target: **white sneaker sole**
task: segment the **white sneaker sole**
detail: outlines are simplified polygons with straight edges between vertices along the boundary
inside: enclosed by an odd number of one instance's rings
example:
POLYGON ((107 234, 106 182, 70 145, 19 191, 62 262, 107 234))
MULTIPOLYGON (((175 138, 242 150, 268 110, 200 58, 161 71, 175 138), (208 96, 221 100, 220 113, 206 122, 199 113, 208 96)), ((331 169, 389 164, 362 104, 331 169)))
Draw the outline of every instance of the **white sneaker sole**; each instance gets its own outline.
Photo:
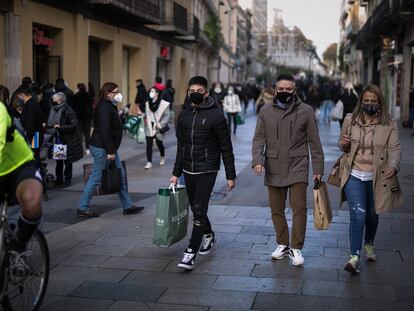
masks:
POLYGON ((215 240, 214 243, 213 241, 210 248, 211 249, 207 251, 203 251, 199 250, 198 253, 199 255, 204 256, 210 254, 212 250, 214 245, 216 242, 215 240))
POLYGON ((366 256, 366 261, 369 262, 375 262, 376 260, 376 256, 375 255, 373 256, 366 256))
POLYGON ((181 263, 180 264, 179 262, 178 267, 181 268, 188 270, 193 270, 195 267, 195 265, 189 265, 181 263))
POLYGON ((284 254, 280 256, 277 256, 271 255, 271 258, 275 260, 281 260, 289 256, 287 255, 289 254, 284 254))

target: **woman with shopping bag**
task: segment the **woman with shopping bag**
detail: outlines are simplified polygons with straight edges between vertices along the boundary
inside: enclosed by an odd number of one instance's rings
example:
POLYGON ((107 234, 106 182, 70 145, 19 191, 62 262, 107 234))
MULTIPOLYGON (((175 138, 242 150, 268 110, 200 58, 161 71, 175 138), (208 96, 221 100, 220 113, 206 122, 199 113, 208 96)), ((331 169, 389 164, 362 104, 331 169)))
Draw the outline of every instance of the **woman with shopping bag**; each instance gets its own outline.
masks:
POLYGON ((365 243, 364 248, 366 261, 375 261, 374 242, 379 220, 378 214, 384 213, 402 205, 402 196, 397 175, 399 168, 401 151, 397 121, 391 119, 381 90, 376 85, 370 85, 364 89, 352 114, 348 114, 345 118, 339 142, 340 148, 345 152, 341 159, 340 168, 340 178, 341 200, 343 192, 348 202, 350 214, 350 225, 349 230, 351 255, 344 269, 354 274, 359 272, 359 266, 363 238, 365 243))
POLYGON ((144 209, 144 207, 133 205, 132 200, 127 191, 126 174, 118 154, 118 150, 121 144, 123 134, 122 123, 118 113, 117 104, 122 103, 122 96, 117 85, 112 82, 106 82, 102 87, 99 93, 97 106, 93 117, 94 129, 91 140, 90 150, 94 161, 91 174, 86 184, 80 200, 79 207, 77 213, 78 217, 97 217, 100 215, 90 209, 90 202, 93 194, 98 185, 102 184, 102 178, 103 170, 108 169, 108 161, 113 161, 116 168, 120 170, 121 178, 121 189, 118 194, 123 210, 124 215, 136 214, 144 209))
POLYGON ((56 180, 55 185, 70 185, 72 177, 72 164, 83 157, 83 151, 81 141, 78 130, 78 123, 76 115, 72 109, 66 102, 66 97, 64 93, 58 92, 52 96, 52 104, 47 123, 46 136, 52 144, 53 159, 56 160, 56 180))

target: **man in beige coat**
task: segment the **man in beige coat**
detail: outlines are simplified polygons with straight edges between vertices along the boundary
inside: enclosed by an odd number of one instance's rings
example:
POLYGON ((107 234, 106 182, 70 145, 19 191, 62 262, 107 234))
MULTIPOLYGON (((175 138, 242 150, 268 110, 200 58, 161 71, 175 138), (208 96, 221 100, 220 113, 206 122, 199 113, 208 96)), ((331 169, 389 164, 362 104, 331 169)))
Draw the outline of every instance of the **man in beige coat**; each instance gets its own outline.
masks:
POLYGON ((306 197, 309 169, 309 148, 311 153, 313 172, 313 179, 321 179, 324 169, 324 156, 312 107, 302 102, 296 94, 296 89, 294 79, 291 75, 282 75, 278 77, 275 90, 276 94, 273 104, 264 106, 259 113, 252 145, 252 166, 255 172, 260 175, 264 170, 265 174, 265 184, 268 188, 270 205, 278 246, 272 254, 272 259, 281 259, 287 256, 291 258, 293 265, 298 266, 303 265, 304 259, 301 253, 304 244, 307 218, 306 197), (285 202, 289 189, 289 202, 293 212, 292 237, 289 241, 289 230, 285 215, 285 202))

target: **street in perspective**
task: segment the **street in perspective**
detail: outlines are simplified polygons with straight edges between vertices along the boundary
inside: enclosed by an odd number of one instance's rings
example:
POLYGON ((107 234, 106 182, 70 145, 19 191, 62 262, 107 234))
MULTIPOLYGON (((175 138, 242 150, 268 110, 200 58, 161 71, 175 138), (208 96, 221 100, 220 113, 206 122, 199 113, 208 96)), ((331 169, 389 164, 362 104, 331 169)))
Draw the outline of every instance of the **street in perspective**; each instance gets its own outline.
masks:
POLYGON ((130 311, 147 310, 207 311, 282 310, 414 310, 414 300, 414 101, 414 0, 137 0, 133 1, 91 0, 58 1, 50 0, 0 0, 0 111, 0 310, 9 311, 130 311))

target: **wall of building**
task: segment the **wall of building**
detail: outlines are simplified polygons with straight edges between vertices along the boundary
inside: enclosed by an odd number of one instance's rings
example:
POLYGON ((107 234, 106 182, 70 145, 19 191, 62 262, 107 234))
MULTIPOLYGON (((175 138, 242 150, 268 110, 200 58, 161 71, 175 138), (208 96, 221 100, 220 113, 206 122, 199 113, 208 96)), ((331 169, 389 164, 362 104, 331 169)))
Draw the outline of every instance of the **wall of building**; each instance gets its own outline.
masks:
POLYGON ((406 34, 407 34, 403 43, 404 48, 403 52, 402 83, 401 97, 402 107, 402 114, 401 116, 404 121, 409 119, 409 100, 410 86, 414 88, 414 81, 411 81, 411 69, 413 65, 412 60, 414 56, 413 50, 414 44, 414 22, 407 25, 407 29, 406 34))

